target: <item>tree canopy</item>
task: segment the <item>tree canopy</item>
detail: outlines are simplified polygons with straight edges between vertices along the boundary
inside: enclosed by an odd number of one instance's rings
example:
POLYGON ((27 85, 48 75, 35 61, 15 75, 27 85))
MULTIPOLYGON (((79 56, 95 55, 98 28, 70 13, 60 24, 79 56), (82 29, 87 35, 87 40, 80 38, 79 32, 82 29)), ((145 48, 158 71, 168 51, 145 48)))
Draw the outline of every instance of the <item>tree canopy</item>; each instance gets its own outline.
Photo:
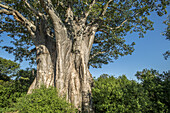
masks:
MULTIPOLYGON (((166 6, 170 4, 169 0, 127 0, 129 1, 123 0, 86 0, 45 0, 44 2, 41 0, 4 0, 0 2, 0 18, 1 16, 0 25, 0 29, 1 33, 5 32, 14 40, 10 42, 15 45, 15 47, 3 46, 2 48, 9 52, 14 54, 16 59, 22 61, 24 57, 27 60, 31 60, 34 64, 35 54, 33 41, 32 37, 36 31, 37 26, 40 22, 40 18, 46 20, 46 29, 48 29, 49 34, 53 40, 57 40, 54 37, 54 29, 53 22, 44 6, 47 5, 51 7, 64 24, 69 30, 73 30, 74 26, 76 23, 81 25, 81 21, 85 21, 85 26, 88 28, 97 24, 98 26, 95 36, 94 43, 91 51, 90 56, 89 66, 96 67, 101 67, 101 64, 106 64, 113 61, 113 58, 116 59, 120 56, 131 54, 134 50, 135 43, 127 44, 123 37, 127 35, 127 33, 137 32, 139 33, 139 37, 143 37, 143 34, 148 30, 153 30, 153 22, 147 18, 152 11, 156 12, 160 16, 167 14, 166 6), (73 12, 69 12, 68 8, 71 8, 73 12), (71 19, 71 23, 67 21, 71 19), (72 15, 71 17, 68 15, 72 15)), ((90 36, 90 30, 89 33, 90 36)))
POLYGON ((20 65, 15 62, 14 62, 10 60, 5 59, 1 57, 0 58, 0 82, 7 81, 8 81, 12 78, 8 75, 12 75, 16 73, 19 68, 20 65))
POLYGON ((125 75, 120 76, 116 78, 116 77, 105 74, 101 75, 100 77, 95 80, 93 90, 93 96, 94 108, 95 112, 109 113, 112 112, 120 112, 124 113, 131 112, 143 113, 147 112, 151 113, 169 113, 170 109, 169 102, 170 104, 170 89, 169 91, 170 85, 170 72, 165 72, 161 74, 159 74, 157 70, 150 69, 145 69, 142 71, 138 71, 135 76, 140 80, 140 83, 133 80, 128 80, 125 75))

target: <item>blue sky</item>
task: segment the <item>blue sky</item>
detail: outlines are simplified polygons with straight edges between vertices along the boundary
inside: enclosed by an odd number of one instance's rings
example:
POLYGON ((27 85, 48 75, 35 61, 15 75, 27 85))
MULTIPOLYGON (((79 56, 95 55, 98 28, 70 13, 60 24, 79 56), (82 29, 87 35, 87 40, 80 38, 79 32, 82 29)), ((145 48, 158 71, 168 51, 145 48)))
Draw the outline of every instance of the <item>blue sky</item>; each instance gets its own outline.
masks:
MULTIPOLYGON (((130 55, 122 57, 121 57, 113 63, 111 63, 107 65, 102 65, 104 66, 100 69, 90 69, 90 71, 92 74, 92 75, 97 77, 103 73, 116 76, 117 77, 123 74, 125 74, 129 79, 133 79, 136 80, 135 76, 134 76, 137 71, 141 71, 146 68, 148 69, 152 69, 150 68, 157 70, 161 73, 164 71, 166 71, 170 70, 170 58, 167 60, 164 59, 163 54, 165 51, 170 50, 170 41, 166 40, 166 37, 161 34, 165 29, 167 26, 163 24, 163 21, 166 20, 167 16, 168 15, 165 15, 161 17, 158 16, 154 13, 153 12, 149 18, 154 22, 154 30, 152 31, 147 31, 147 32, 144 37, 145 38, 138 38, 138 34, 136 33, 128 34, 125 38, 127 41, 127 43, 130 43, 134 41, 136 43, 135 47, 135 51, 130 55)), ((169 6, 168 11, 170 11, 170 7, 169 6)))
MULTIPOLYGON (((146 35, 142 38, 138 39, 138 34, 135 33, 129 34, 124 38, 127 40, 127 43, 130 43, 134 41, 136 43, 135 48, 135 50, 132 55, 121 57, 113 63, 111 63, 107 65, 103 65, 102 68, 96 69, 90 68, 90 72, 91 72, 93 76, 98 77, 102 74, 106 74, 113 75, 117 77, 123 74, 125 74, 129 79, 133 79, 136 80, 135 76, 134 76, 137 71, 141 71, 145 68, 151 69, 152 68, 158 70, 161 74, 163 71, 167 71, 170 70, 170 58, 167 60, 164 59, 163 54, 164 53, 168 50, 170 50, 170 41, 166 40, 164 36, 161 35, 162 32, 166 30, 165 29, 167 26, 163 24, 163 22, 167 17, 167 15, 165 15, 161 17, 158 16, 154 13, 153 12, 149 18, 154 22, 154 31, 147 31, 146 35)), ((3 50, 0 49, 0 57, 2 57, 8 59, 14 60, 14 56, 10 54, 9 54, 3 50)), ((10 38, 9 38, 4 34, 2 35, 1 35, 0 39, 4 38, 6 40, 1 44, 5 45, 9 45, 10 43, 10 38)), ((29 67, 28 62, 25 61, 21 63, 21 68, 24 68, 29 67)), ((170 7, 167 8, 168 12, 170 12, 170 7)))

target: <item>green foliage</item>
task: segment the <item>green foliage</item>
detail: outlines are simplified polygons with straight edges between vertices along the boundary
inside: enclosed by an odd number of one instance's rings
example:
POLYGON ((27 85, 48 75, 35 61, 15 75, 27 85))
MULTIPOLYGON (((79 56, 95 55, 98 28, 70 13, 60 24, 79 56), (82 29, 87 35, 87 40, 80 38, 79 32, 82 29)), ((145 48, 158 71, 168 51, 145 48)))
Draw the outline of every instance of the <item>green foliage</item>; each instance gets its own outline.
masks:
POLYGON ((16 72, 16 71, 19 67, 20 65, 15 62, 14 62, 10 60, 5 59, 1 57, 0 58, 0 77, 3 76, 5 76, 7 74, 11 74, 15 72, 16 72))
POLYGON ((98 78, 95 82, 95 86, 93 89, 93 96, 94 106, 95 112, 100 113, 100 112, 105 113, 110 113, 114 112, 115 113, 126 112, 131 113, 135 112, 140 113, 147 112, 149 111, 147 107, 149 103, 148 100, 147 92, 143 89, 141 85, 136 82, 132 80, 128 80, 125 75, 122 76, 118 78, 114 78, 113 76, 104 75, 104 78, 102 74, 102 76, 98 78))
POLYGON ((23 92, 27 92, 28 89, 32 83, 36 75, 36 70, 34 69, 30 69, 28 68, 24 70, 23 69, 19 70, 15 75, 13 75, 15 78, 15 82, 17 88, 18 86, 17 91, 23 92))
POLYGON ((0 66, 1 71, 0 76, 0 112, 17 111, 19 111, 21 113, 25 113, 44 112, 53 112, 58 113, 73 112, 76 110, 70 105, 72 104, 68 104, 65 99, 60 98, 57 93, 56 89, 51 87, 52 88, 47 89, 44 87, 43 87, 40 89, 35 90, 33 94, 29 95, 26 95, 27 91, 29 87, 33 81, 35 77, 34 75, 36 75, 36 70, 34 69, 29 69, 27 68, 26 70, 20 69, 19 71, 19 65, 16 63, 12 61, 1 58, 0 57, 1 68, 0 66), (18 70, 18 71, 14 73, 14 72, 17 68, 18 70), (10 78, 12 78, 13 76, 13 79, 10 78))
MULTIPOLYGON (((33 68, 32 70, 28 69, 24 70, 19 70, 19 64, 16 63, 12 61, 1 58, 0 59, 1 66, 0 75, 0 112, 1 112, 8 108, 12 107, 13 103, 15 103, 17 99, 18 98, 25 95, 26 94, 29 87, 33 81, 34 77, 35 77, 33 73, 33 68), (16 73, 16 69, 18 70, 16 73)), ((36 74, 36 71, 35 72, 36 74)))
POLYGON ((150 69, 152 70, 145 69, 144 70, 140 72, 138 71, 136 75, 138 79, 142 81, 141 83, 143 88, 147 91, 148 91, 150 101, 152 102, 152 105, 148 107, 153 110, 151 111, 156 112, 162 112, 160 113, 164 112, 166 113, 170 112, 169 107, 170 109, 170 95, 169 97, 170 91, 170 71, 168 72, 164 72, 163 74, 159 74, 156 70, 150 69))
POLYGON ((12 104, 16 102, 16 99, 26 94, 26 92, 17 91, 19 90, 23 90, 23 88, 21 87, 16 86, 19 85, 14 82, 16 81, 11 81, 13 80, 9 81, 8 81, 0 84, 0 112, 1 112, 6 109, 12 107, 12 104))
POLYGON ((42 86, 40 89, 37 89, 33 91, 33 93, 20 98, 17 101, 17 103, 15 103, 13 108, 8 110, 17 111, 20 113, 67 113, 65 112, 71 113, 71 112, 75 113, 77 111, 70 105, 72 104, 67 103, 65 99, 60 97, 57 92, 56 88, 52 87, 48 88, 46 88, 42 86))
MULTIPOLYGON (((19 72, 15 74, 15 79, 10 79, 7 81, 3 81, 5 80, 0 79, 1 80, 0 85, 0 112, 1 112, 6 109, 11 108, 14 102, 15 103, 17 99, 18 98, 24 96, 26 94, 29 87, 33 81, 35 76, 32 75, 32 70, 26 69, 28 70, 19 70, 19 72)), ((6 76, 8 77, 7 74, 6 76)))
POLYGON ((125 75, 116 78, 112 76, 108 76, 107 74, 101 75, 98 79, 94 81, 94 88, 92 89, 93 95, 94 110, 98 113, 150 113, 169 113, 170 103, 170 72, 164 72, 163 74, 159 74, 156 70, 149 70, 145 69, 141 72, 137 72, 136 76, 140 81, 141 79, 141 83, 138 83, 132 80, 128 80, 125 75))
MULTIPOLYGON (((129 1, 124 0, 116 1, 114 0, 109 3, 110 0, 97 0, 95 4, 90 8, 92 0, 71 0, 71 7, 73 11, 75 21, 79 21, 85 16, 85 12, 89 11, 89 15, 87 18, 86 24, 90 26, 98 22, 99 27, 96 32, 95 37, 94 43, 90 55, 93 56, 94 54, 98 54, 89 61, 89 65, 96 68, 101 66, 103 64, 107 64, 113 61, 113 58, 116 59, 122 56, 130 54, 134 51, 134 43, 128 45, 123 37, 127 35, 127 33, 137 32, 139 33, 139 37, 143 37, 147 30, 153 30, 153 22, 147 18, 151 12, 156 12, 160 16, 167 14, 166 7, 170 4, 169 0, 153 0, 149 1, 145 0, 127 0, 129 1), (107 10, 103 15, 104 8, 108 2, 109 4, 107 10), (102 55, 97 53, 102 52, 102 55)), ((6 50, 6 51, 15 55, 16 59, 22 61, 24 57, 27 60, 31 60, 33 64, 35 60, 35 51, 31 51, 35 46, 32 39, 31 40, 30 35, 27 31, 26 27, 20 23, 17 22, 12 16, 8 16, 4 14, 0 14, 0 33, 6 32, 13 40, 11 42, 15 46, 7 46, 1 47, 6 50)), ((32 23, 40 23, 41 19, 37 20, 37 15, 33 11, 29 9, 23 0, 2 0, 1 3, 10 7, 18 11, 32 23)), ((66 25, 65 21, 66 17, 65 15, 68 8, 68 0, 51 0, 57 14, 66 25)), ((47 14, 38 0, 27 0, 30 5, 35 9, 48 17, 50 16, 47 14)), ((53 27, 52 21, 48 18, 47 19, 46 26, 53 32, 55 31, 53 27)))

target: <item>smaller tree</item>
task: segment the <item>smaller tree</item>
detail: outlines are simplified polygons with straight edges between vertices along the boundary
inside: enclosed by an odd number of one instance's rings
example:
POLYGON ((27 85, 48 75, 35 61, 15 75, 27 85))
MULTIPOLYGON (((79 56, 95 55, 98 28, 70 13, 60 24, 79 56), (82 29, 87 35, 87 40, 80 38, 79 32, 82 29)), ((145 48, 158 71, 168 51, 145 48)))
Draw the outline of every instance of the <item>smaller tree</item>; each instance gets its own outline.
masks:
POLYGON ((144 89, 149 93, 149 100, 153 103, 149 106, 147 106, 151 109, 149 110, 156 113, 164 112, 162 113, 168 113, 170 112, 169 107, 170 109, 170 96, 169 98, 170 92, 170 72, 164 72, 163 74, 159 74, 158 71, 151 69, 152 70, 145 69, 142 71, 138 71, 135 76, 140 80, 142 81, 141 84, 144 89))
POLYGON ((1 57, 0 58, 0 80, 5 80, 6 81, 10 79, 6 76, 9 75, 16 73, 17 69, 19 69, 20 65, 15 62, 14 62, 10 60, 5 59, 1 57))
POLYGON ((128 80, 125 75, 116 78, 112 76, 109 76, 106 74, 102 75, 95 81, 95 82, 93 90, 93 99, 95 112, 100 113, 108 113, 112 112, 119 113, 121 112, 122 113, 126 112, 131 113, 136 112, 138 113, 147 112, 149 111, 148 107, 147 107, 150 103, 147 92, 145 92, 144 88, 142 88, 141 84, 139 84, 136 82, 132 80, 128 80))

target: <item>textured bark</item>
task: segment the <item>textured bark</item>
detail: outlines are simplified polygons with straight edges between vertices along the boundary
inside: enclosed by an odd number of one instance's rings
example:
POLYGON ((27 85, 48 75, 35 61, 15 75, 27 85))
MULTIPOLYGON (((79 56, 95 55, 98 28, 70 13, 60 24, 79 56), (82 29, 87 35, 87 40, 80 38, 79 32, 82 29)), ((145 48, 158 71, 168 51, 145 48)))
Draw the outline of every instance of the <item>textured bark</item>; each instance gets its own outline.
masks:
POLYGON ((37 53, 37 75, 34 81, 30 87, 27 93, 31 93, 33 89, 38 88, 42 85, 45 85, 46 87, 53 86, 57 88, 59 92, 59 95, 67 97, 65 98, 82 112, 92 112, 91 92, 91 88, 92 78, 90 73, 88 69, 88 65, 89 57, 93 42, 95 33, 97 29, 97 25, 91 26, 85 26, 86 18, 80 20, 82 21, 76 22, 73 18, 73 14, 70 6, 68 9, 66 14, 68 18, 65 21, 65 23, 62 22, 57 13, 53 8, 51 0, 40 0, 40 2, 52 21, 54 33, 54 37, 50 37, 46 24, 45 19, 41 17, 40 22, 39 20, 39 25, 36 25, 37 27, 36 31, 35 42, 37 53))
MULTIPOLYGON (((66 96, 66 99, 82 112, 91 112, 92 110, 91 93, 91 88, 92 78, 90 73, 88 69, 88 63, 90 52, 89 46, 90 47, 91 47, 88 42, 91 41, 87 39, 86 35, 82 35, 85 33, 77 34, 76 33, 75 37, 72 37, 72 32, 68 32, 66 28, 62 26, 57 23, 57 32, 55 32, 55 36, 56 40, 53 40, 50 36, 49 38, 45 30, 44 23, 43 21, 37 28, 35 42, 37 54, 36 58, 37 62, 37 74, 35 79, 28 91, 28 94, 32 93, 32 89, 34 89, 38 88, 42 85, 44 85, 48 88, 49 86, 53 86, 57 88, 59 92, 59 95, 64 96, 66 96)), ((81 27, 77 27, 77 32, 81 30, 81 27)), ((92 34, 91 39, 93 39, 94 35, 93 36, 92 34)))
POLYGON ((66 56, 61 57, 57 54, 56 62, 54 65, 55 57, 53 61, 52 58, 51 54, 46 46, 42 45, 39 46, 35 48, 37 48, 37 75, 34 81, 30 87, 28 93, 31 93, 32 89, 38 88, 41 86, 39 85, 44 85, 47 87, 51 86, 55 86, 59 90, 59 94, 63 96, 66 96, 66 99, 70 102, 77 108, 81 111, 83 111, 90 112, 91 108, 91 79, 90 72, 89 72, 87 63, 85 63, 85 59, 83 54, 77 53, 71 53, 71 49, 69 54, 66 56))
POLYGON ((28 91, 28 94, 32 93, 32 89, 34 89, 38 88, 42 85, 44 85, 48 88, 50 86, 54 86, 55 81, 54 83, 55 70, 54 72, 55 68, 56 54, 56 45, 52 38, 48 37, 47 36, 45 31, 44 30, 44 25, 42 21, 41 25, 37 26, 39 27, 36 32, 36 38, 34 42, 35 42, 36 50, 36 54, 37 70, 37 74, 35 79, 30 87, 28 91))

